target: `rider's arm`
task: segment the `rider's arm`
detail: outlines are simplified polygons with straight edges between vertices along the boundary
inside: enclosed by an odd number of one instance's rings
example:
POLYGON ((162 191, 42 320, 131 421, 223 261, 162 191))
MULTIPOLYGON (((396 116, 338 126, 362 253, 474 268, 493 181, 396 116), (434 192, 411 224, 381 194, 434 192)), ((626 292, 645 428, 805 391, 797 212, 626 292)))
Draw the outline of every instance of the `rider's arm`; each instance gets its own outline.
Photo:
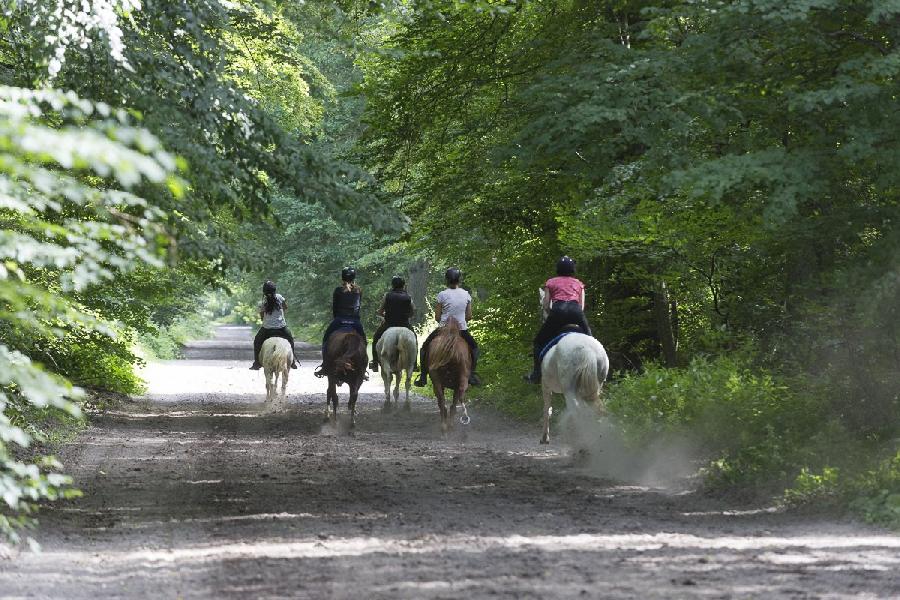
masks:
POLYGON ((467 303, 465 313, 465 318, 467 322, 471 320, 472 318, 472 305, 471 301, 467 303))
POLYGON ((544 290, 544 294, 542 300, 542 308, 545 312, 550 310, 551 306, 551 293, 549 289, 545 287, 544 290))
POLYGON ((584 310, 585 306, 585 290, 586 289, 582 288, 580 301, 581 309, 584 310))
POLYGON ((435 320, 439 323, 441 322, 442 312, 442 304, 438 302, 435 306, 435 320))
POLYGON ((378 314, 376 315, 385 316, 386 295, 383 297, 379 307, 376 312, 378 314))

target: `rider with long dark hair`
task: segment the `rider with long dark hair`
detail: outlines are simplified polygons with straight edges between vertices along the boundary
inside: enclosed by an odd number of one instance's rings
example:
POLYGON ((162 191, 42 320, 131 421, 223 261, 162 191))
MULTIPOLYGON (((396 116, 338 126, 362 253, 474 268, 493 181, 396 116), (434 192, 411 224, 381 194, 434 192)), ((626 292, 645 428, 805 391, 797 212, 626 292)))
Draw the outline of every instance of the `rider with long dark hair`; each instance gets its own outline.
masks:
POLYGON ((416 310, 411 297, 405 288, 405 281, 400 275, 394 275, 391 281, 391 290, 384 295, 377 314, 385 318, 373 334, 372 347, 372 359, 369 366, 372 371, 377 372, 379 367, 379 363, 376 350, 378 342, 387 329, 391 327, 405 327, 414 332, 410 320, 416 310))
MULTIPOLYGON (((258 370, 262 366, 259 361, 259 354, 264 341, 273 337, 280 337, 286 339, 291 344, 292 352, 294 347, 294 339, 286 324, 284 312, 287 307, 287 303, 284 297, 276 292, 276 284, 271 281, 266 281, 263 286, 263 298, 258 305, 259 313, 262 322, 262 326, 254 338, 254 361, 251 370, 258 370)), ((297 362, 295 358, 291 368, 297 369, 297 362)))
MULTIPOLYGON (((480 385, 480 380, 475 371, 479 354, 479 349, 477 343, 468 330, 468 322, 472 317, 472 298, 468 291, 460 287, 461 272, 458 268, 450 267, 445 273, 446 288, 437 295, 435 307, 435 319, 443 326, 452 317, 459 323, 460 333, 469 346, 472 354, 472 368, 469 379, 469 385, 480 385)), ((415 383, 419 386, 423 386, 427 383, 428 353, 429 344, 441 329, 437 327, 426 339, 420 352, 420 374, 415 383)))
MULTIPOLYGON (((333 318, 323 335, 322 348, 323 361, 325 356, 325 351, 328 340, 332 333, 341 329, 353 329, 365 339, 365 333, 360 318, 362 291, 355 281, 356 277, 356 269, 350 266, 342 268, 341 277, 341 285, 337 286, 333 292, 332 299, 332 308, 333 318)), ((324 363, 316 369, 314 374, 318 377, 324 377, 324 363)))
POLYGON ((524 377, 529 383, 537 383, 541 382, 540 354, 546 345, 562 332, 566 327, 575 326, 583 333, 591 336, 591 329, 584 313, 585 285, 575 277, 576 263, 571 257, 563 256, 558 261, 556 267, 557 276, 546 281, 543 308, 549 310, 548 316, 534 339, 533 346, 533 371, 524 377))

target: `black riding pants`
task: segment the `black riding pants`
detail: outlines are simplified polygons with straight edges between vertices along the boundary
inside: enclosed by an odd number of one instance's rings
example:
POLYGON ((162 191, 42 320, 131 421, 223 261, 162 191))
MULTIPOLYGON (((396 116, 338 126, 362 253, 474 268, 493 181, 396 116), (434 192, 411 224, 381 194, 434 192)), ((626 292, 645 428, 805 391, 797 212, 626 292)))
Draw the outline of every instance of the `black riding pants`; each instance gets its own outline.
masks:
POLYGON ((254 364, 259 364, 259 353, 264 342, 268 339, 274 337, 280 337, 287 340, 290 343, 292 351, 294 350, 294 339, 289 329, 286 327, 274 329, 262 327, 255 336, 254 341, 254 364))
POLYGON ((383 334, 391 327, 405 327, 411 331, 415 332, 412 326, 408 321, 400 323, 389 323, 385 319, 374 332, 372 342, 372 351, 371 355, 373 360, 377 360, 376 348, 379 341, 383 334))
POLYGON ((328 326, 323 336, 322 345, 322 355, 324 359, 327 342, 331 334, 343 328, 351 328, 361 335, 365 339, 365 332, 362 324, 359 318, 353 317, 335 317, 328 326))
POLYGON ((539 354, 544 347, 568 326, 573 325, 578 326, 583 333, 591 336, 591 330, 585 315, 578 302, 571 301, 569 302, 555 302, 552 307, 550 313, 535 337, 533 342, 534 364, 536 370, 540 363, 539 354))

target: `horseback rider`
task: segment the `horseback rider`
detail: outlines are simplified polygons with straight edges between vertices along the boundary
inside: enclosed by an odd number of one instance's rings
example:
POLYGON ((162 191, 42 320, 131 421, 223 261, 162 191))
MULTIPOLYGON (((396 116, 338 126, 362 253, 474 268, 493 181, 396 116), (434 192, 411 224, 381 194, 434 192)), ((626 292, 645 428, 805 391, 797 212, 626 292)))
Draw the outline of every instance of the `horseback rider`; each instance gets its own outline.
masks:
POLYGON ((405 281, 400 275, 394 275, 391 280, 391 290, 385 294, 377 311, 378 315, 382 316, 384 320, 374 333, 372 343, 372 358, 369 367, 373 372, 377 372, 379 368, 379 363, 376 350, 378 342, 387 329, 391 327, 404 327, 414 332, 410 320, 415 310, 413 301, 405 288, 405 281))
MULTIPOLYGON (((285 298, 276 292, 276 284, 271 281, 266 281, 263 286, 263 297, 258 306, 259 314, 262 321, 262 326, 254 338, 254 361, 250 369, 259 370, 262 366, 258 359, 263 344, 268 338, 279 337, 286 339, 290 344, 293 352, 294 340, 290 331, 287 327, 283 311, 288 307, 285 298)), ((292 363, 291 368, 296 369, 298 365, 295 358, 292 363)))
MULTIPOLYGON (((472 354, 472 367, 469 379, 469 385, 480 385, 480 380, 475 372, 479 353, 478 345, 468 330, 467 323, 472 317, 472 299, 469 292, 459 287, 461 272, 458 268, 453 267, 446 269, 445 276, 447 287, 437 295, 435 309, 435 319, 442 326, 452 317, 459 323, 460 333, 469 346, 472 354)), ((415 384, 423 387, 427 382, 428 356, 428 348, 431 341, 439 332, 441 328, 436 328, 428 337, 423 344, 420 354, 420 374, 415 384)))
POLYGON ((365 333, 360 318, 360 313, 362 290, 355 282, 356 272, 355 268, 349 266, 342 268, 341 277, 342 283, 333 290, 332 301, 333 318, 323 336, 322 346, 323 364, 318 367, 314 373, 318 377, 325 377, 324 364, 325 351, 328 340, 332 333, 341 329, 353 329, 365 339, 365 333))
POLYGON ((556 267, 557 276, 550 279, 545 283, 545 294, 543 300, 543 310, 549 310, 549 314, 534 339, 533 346, 533 371, 523 378, 530 383, 541 383, 541 360, 540 355, 545 346, 568 327, 575 326, 584 334, 591 335, 591 330, 584 313, 585 295, 585 285, 575 277, 576 263, 571 257, 563 256, 558 261, 556 267))

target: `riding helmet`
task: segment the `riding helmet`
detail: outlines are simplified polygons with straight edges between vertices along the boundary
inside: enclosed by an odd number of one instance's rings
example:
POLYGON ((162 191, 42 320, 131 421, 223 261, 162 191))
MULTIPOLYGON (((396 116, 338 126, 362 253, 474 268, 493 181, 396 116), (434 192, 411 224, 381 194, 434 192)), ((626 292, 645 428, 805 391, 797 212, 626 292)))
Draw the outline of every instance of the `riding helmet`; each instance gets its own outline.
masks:
POLYGON ((264 295, 270 295, 276 293, 276 287, 275 283, 268 279, 263 285, 263 291, 264 295))
POLYGON ((558 261, 556 267, 556 274, 562 276, 571 276, 575 275, 576 269, 576 264, 575 260, 567 256, 563 256, 558 261))
POLYGON ((356 277, 356 269, 350 266, 347 266, 342 269, 341 276, 342 281, 350 283, 354 281, 356 277))
POLYGON ((445 279, 448 285, 451 284, 459 284, 461 277, 461 270, 455 267, 451 267, 446 270, 445 275, 445 279))
POLYGON ((405 280, 399 275, 394 275, 391 280, 391 285, 393 290, 402 290, 405 285, 405 280))

